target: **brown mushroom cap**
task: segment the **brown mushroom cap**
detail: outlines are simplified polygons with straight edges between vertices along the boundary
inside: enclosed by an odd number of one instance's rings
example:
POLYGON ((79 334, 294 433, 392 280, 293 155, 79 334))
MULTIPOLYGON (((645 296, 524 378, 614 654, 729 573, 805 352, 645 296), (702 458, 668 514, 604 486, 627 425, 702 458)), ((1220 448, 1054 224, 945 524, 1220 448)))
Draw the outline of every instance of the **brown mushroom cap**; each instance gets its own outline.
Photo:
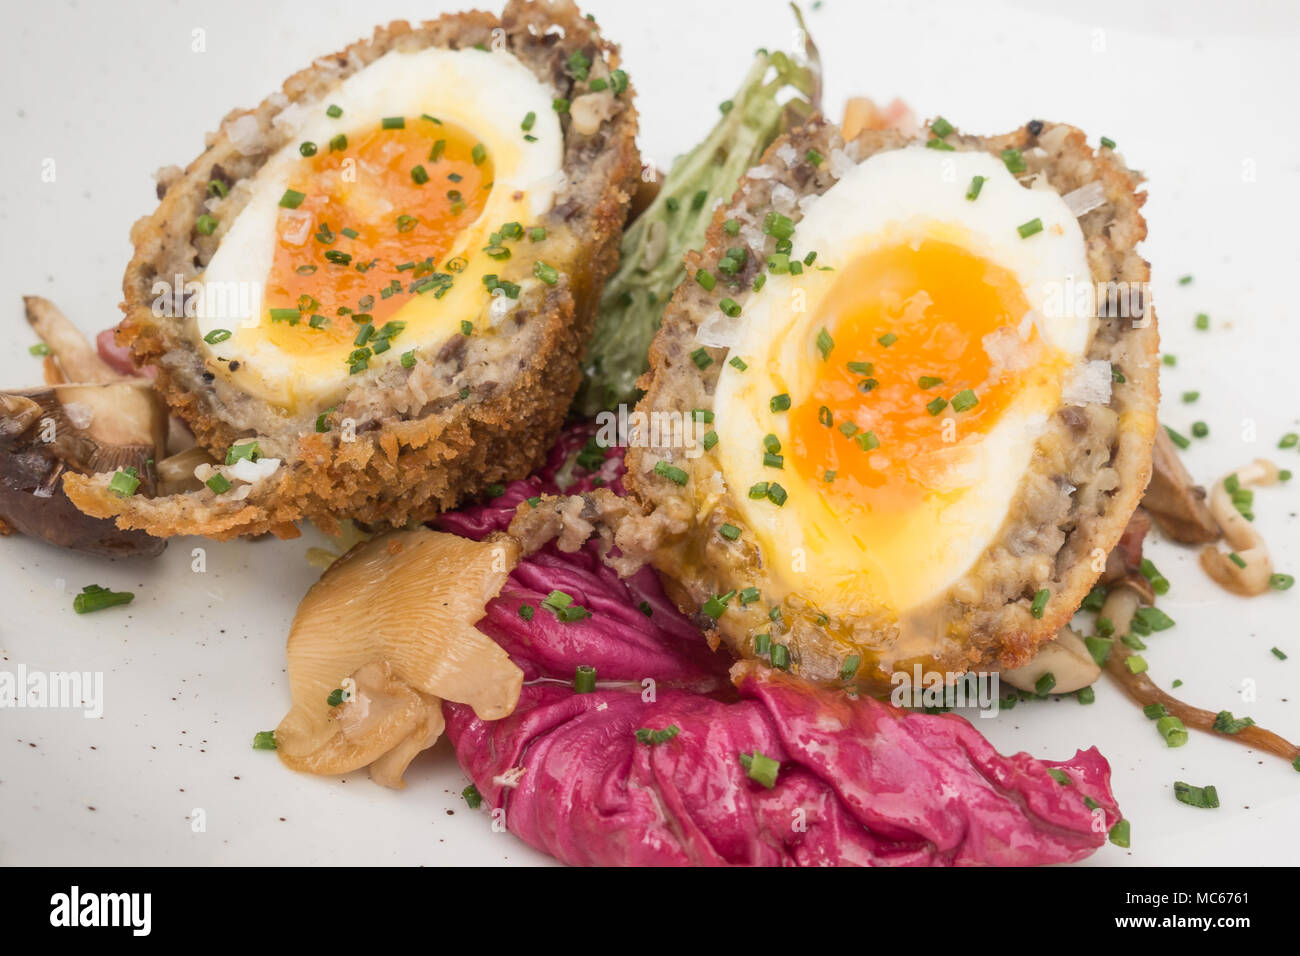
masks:
POLYGON ((91 474, 134 466, 141 480, 140 493, 150 493, 153 481, 152 463, 164 453, 167 416, 161 402, 147 384, 122 380, 107 384, 63 384, 0 394, 0 522, 6 533, 16 531, 60 547, 103 556, 158 555, 166 542, 141 532, 119 530, 112 520, 90 517, 75 507, 64 494, 61 478, 67 473, 91 474))

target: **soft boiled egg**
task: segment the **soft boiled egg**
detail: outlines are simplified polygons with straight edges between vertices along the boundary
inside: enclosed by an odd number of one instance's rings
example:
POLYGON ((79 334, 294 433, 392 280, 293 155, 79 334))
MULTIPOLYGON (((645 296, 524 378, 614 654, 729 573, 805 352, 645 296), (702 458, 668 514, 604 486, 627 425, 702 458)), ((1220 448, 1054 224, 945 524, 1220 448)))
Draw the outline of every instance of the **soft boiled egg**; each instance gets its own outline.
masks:
POLYGON ((940 595, 967 571, 998 535, 1048 419, 1060 405, 1068 378, 1085 360, 1096 317, 1078 308, 1061 309, 1062 290, 1090 283, 1085 244, 1077 219, 1054 189, 1024 189, 998 158, 983 152, 945 152, 918 146, 878 153, 853 168, 821 197, 807 201, 792 244, 792 269, 769 275, 745 306, 714 396, 716 456, 741 516, 761 543, 769 575, 785 590, 839 615, 903 614, 940 595))
POLYGON ((437 349, 454 335, 489 332, 504 310, 492 303, 516 299, 531 272, 508 280, 510 247, 542 238, 531 225, 550 208, 563 181, 563 137, 550 90, 522 63, 506 51, 429 48, 414 52, 392 51, 350 76, 320 101, 290 110, 291 138, 245 185, 247 201, 224 235, 202 278, 204 290, 197 307, 199 345, 212 372, 230 377, 241 389, 291 412, 336 402, 367 371, 437 349))

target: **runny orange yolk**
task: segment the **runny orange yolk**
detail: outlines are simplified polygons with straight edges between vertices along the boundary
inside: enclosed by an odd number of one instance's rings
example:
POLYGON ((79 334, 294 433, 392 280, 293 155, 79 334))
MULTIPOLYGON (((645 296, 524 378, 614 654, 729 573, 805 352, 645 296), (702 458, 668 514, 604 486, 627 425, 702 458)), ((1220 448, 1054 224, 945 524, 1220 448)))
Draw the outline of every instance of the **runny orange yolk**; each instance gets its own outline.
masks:
POLYGON ((1030 309, 1021 287, 1012 273, 950 242, 928 239, 919 243, 888 246, 863 255, 842 271, 813 317, 813 335, 824 329, 832 341, 827 359, 815 352, 816 380, 809 396, 790 409, 790 442, 785 454, 787 464, 837 502, 836 513, 904 514, 933 489, 938 454, 960 440, 985 432, 995 424, 1019 387, 1014 377, 993 375, 982 338, 1000 328, 1018 325, 1030 309), (965 389, 972 389, 979 403, 967 411, 955 411, 950 400, 965 389), (939 411, 937 398, 949 402, 939 411))
POLYGON ((346 146, 319 144, 317 154, 298 163, 288 188, 304 195, 296 209, 281 209, 274 258, 266 288, 262 325, 269 341, 287 354, 302 354, 329 346, 350 349, 359 328, 369 320, 377 329, 412 296, 411 285, 436 272, 455 272, 456 264, 441 261, 458 236, 480 216, 494 181, 491 157, 469 132, 455 125, 407 118, 404 128, 375 128, 365 134, 348 136, 346 146), (271 311, 283 309, 302 310, 296 320, 271 311))

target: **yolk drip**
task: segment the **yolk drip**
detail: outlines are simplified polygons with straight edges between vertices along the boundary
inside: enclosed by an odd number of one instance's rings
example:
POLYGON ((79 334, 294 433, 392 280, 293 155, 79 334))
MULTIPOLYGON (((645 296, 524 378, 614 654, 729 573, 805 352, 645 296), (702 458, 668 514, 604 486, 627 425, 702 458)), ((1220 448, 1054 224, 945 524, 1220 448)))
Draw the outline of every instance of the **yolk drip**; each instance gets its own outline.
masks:
POLYGON ((839 502, 836 512, 898 514, 910 510, 932 490, 941 452, 962 440, 991 429, 1016 393, 1017 383, 1004 375, 993 375, 982 337, 1004 327, 1018 325, 1030 308, 1014 274, 954 244, 928 238, 920 243, 890 246, 864 254, 843 271, 813 317, 812 335, 824 328, 834 342, 826 359, 812 351, 817 376, 809 395, 790 410, 788 461, 803 478, 839 502), (967 411, 956 411, 950 403, 932 415, 926 405, 938 399, 951 400, 965 389, 972 389, 979 402, 967 411))
POLYGON ((411 285, 436 272, 455 272, 457 264, 440 262, 460 234, 480 216, 492 188, 492 160, 470 132, 454 125, 410 117, 402 129, 375 128, 364 134, 349 136, 342 149, 319 143, 317 155, 299 163, 288 188, 305 195, 295 210, 281 209, 274 259, 267 283, 262 324, 269 341, 286 354, 299 355, 329 346, 349 350, 359 327, 370 321, 377 328, 412 296, 411 285), (301 309, 297 319, 271 310, 301 309))

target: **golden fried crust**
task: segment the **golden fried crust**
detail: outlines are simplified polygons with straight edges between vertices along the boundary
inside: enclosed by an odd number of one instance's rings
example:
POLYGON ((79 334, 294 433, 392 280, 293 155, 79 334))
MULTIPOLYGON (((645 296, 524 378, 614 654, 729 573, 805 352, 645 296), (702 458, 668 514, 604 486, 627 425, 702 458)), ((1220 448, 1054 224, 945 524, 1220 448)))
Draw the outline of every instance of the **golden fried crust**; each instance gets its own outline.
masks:
MULTIPOLYGON (((565 165, 572 182, 542 223, 560 250, 567 241, 574 253, 556 262, 562 274, 521 327, 518 352, 473 387, 470 398, 417 414, 391 414, 367 422, 350 442, 298 422, 277 452, 286 459, 277 473, 251 487, 242 501, 217 496, 206 490, 162 498, 120 498, 107 489, 109 475, 65 477, 67 495, 82 511, 157 535, 202 534, 221 539, 265 532, 294 534, 293 522, 306 517, 329 529, 341 518, 397 526, 430 518, 491 483, 521 477, 537 466, 554 440, 580 380, 580 360, 594 321, 602 284, 617 265, 620 232, 641 171, 631 88, 595 134, 582 135, 566 120, 565 165)), ((195 373, 194 348, 176 321, 154 316, 155 282, 195 278, 218 244, 193 230, 212 178, 253 175, 273 150, 249 158, 234 148, 224 125, 206 152, 168 182, 158 210, 132 228, 135 253, 124 278, 125 314, 117 335, 139 364, 157 367, 156 385, 173 411, 189 425, 199 443, 220 459, 235 440, 266 432, 231 422, 230 406, 195 373)), ((450 15, 413 27, 400 21, 290 77, 280 94, 241 115, 254 115, 265 130, 285 103, 319 96, 341 77, 393 49, 490 44, 499 27, 512 53, 560 90, 574 82, 562 65, 578 48, 610 69, 618 67, 618 52, 568 0, 541 3, 511 0, 501 19, 479 12, 450 15)))
MULTIPOLYGON (((1117 543, 1149 480, 1158 398, 1158 338, 1150 302, 1141 318, 1101 317, 1088 358, 1110 361, 1117 374, 1109 405, 1063 407, 1051 421, 997 539, 961 581, 907 621, 843 621, 793 613, 787 600, 784 623, 769 627, 765 607, 725 614, 717 624, 698 613, 708 596, 763 582, 765 560, 753 542, 723 540, 716 528, 728 518, 727 491, 718 494, 708 457, 678 460, 672 448, 630 448, 625 483, 645 513, 619 516, 610 537, 624 569, 644 560, 659 568, 677 604, 720 635, 738 655, 753 656, 753 631, 772 631, 770 641, 788 644, 794 670, 813 680, 838 680, 845 661, 858 657, 857 679, 865 684, 888 684, 889 674, 918 664, 943 671, 1019 666, 1066 625, 1104 566, 1104 558, 1117 543), (683 487, 652 470, 664 458, 691 474, 683 487), (1044 588, 1052 595, 1041 618, 1031 614, 1032 598, 1044 588), (928 634, 922 651, 907 637, 928 634)), ((986 138, 953 134, 946 140, 958 150, 1021 149, 1031 169, 1062 195, 1096 180, 1103 185, 1105 203, 1080 217, 1093 281, 1145 284, 1151 272, 1135 248, 1146 235, 1140 180, 1111 149, 1093 152, 1081 131, 1064 125, 1035 122, 1002 137, 986 138)), ((833 126, 816 121, 774 143, 762 160, 767 175, 743 178, 733 201, 716 212, 704 249, 686 256, 686 275, 717 261, 737 239, 722 232, 723 220, 747 211, 761 221, 777 182, 802 196, 824 193, 835 181, 827 166, 779 162, 778 151, 803 157, 810 148, 828 157, 843 149, 853 161, 908 144, 897 132, 868 131, 846 146, 833 126)), ((727 351, 711 348, 712 364, 702 370, 690 359, 699 325, 717 308, 718 294, 687 280, 675 291, 650 352, 651 369, 639 383, 646 391, 638 411, 709 409, 727 351)), ((598 522, 602 502, 592 497, 584 518, 598 522)), ((773 251, 750 248, 751 270, 773 251)), ((749 292, 726 292, 742 303, 749 292)))

